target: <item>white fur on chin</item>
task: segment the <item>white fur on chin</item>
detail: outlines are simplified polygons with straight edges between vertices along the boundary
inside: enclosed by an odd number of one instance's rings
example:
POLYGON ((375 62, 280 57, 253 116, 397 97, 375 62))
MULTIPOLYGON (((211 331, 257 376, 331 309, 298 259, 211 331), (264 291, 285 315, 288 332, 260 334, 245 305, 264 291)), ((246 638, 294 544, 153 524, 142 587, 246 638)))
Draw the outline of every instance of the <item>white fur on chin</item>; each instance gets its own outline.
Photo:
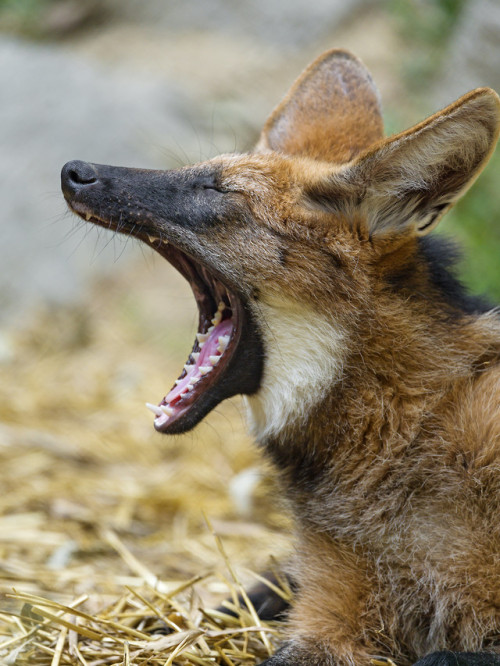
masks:
POLYGON ((306 421, 313 406, 318 404, 323 397, 342 376, 343 360, 346 346, 344 342, 345 334, 333 321, 322 316, 306 305, 274 296, 254 305, 254 315, 260 326, 265 352, 264 370, 260 389, 256 394, 246 397, 251 432, 259 442, 270 436, 277 436, 288 426, 306 421))

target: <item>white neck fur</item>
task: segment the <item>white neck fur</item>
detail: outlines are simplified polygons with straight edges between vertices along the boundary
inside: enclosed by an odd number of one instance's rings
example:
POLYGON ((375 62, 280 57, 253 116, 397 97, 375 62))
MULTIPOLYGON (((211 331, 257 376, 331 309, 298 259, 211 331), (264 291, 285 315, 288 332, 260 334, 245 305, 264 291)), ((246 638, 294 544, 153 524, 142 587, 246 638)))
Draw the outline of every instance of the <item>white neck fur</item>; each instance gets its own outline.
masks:
POLYGON ((254 305, 254 315, 260 326, 265 352, 264 368, 261 387, 256 394, 246 397, 250 428, 255 438, 262 443, 268 436, 278 436, 287 426, 306 421, 313 406, 317 405, 342 375, 345 333, 330 320, 319 315, 309 307, 300 303, 275 297, 254 305))

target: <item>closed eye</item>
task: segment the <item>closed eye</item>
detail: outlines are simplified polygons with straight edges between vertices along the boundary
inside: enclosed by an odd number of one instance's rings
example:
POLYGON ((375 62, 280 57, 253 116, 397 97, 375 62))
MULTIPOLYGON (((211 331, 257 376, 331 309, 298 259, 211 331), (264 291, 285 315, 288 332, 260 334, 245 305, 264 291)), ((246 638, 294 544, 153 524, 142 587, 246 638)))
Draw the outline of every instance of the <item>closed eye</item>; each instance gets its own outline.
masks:
POLYGON ((228 193, 232 190, 226 189, 223 188, 223 187, 216 184, 203 184, 203 189, 216 191, 220 193, 228 193))

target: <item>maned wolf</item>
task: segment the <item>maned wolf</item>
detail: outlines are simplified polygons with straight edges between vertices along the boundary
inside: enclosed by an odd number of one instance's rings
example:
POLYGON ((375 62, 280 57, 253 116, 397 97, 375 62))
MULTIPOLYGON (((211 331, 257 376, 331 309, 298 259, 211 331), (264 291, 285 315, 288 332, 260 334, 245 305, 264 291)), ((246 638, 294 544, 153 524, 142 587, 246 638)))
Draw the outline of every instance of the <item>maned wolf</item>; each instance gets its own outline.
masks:
POLYGON ((304 72, 268 120, 255 149, 250 153, 224 155, 194 166, 168 171, 152 171, 70 162, 62 170, 62 190, 71 209, 90 222, 139 238, 174 265, 190 283, 199 309, 199 331, 182 374, 158 406, 152 405, 157 430, 166 434, 188 431, 222 400, 235 394, 245 394, 253 435, 277 469, 296 519, 297 542, 292 574, 298 593, 288 619, 288 641, 265 663, 269 666, 366 665, 375 656, 391 657, 399 664, 500 664, 500 314, 467 295, 450 271, 450 250, 441 239, 426 236, 478 175, 493 151, 499 133, 500 101, 491 89, 476 89, 406 132, 384 139, 378 93, 364 65, 347 52, 335 50, 323 54, 304 72))

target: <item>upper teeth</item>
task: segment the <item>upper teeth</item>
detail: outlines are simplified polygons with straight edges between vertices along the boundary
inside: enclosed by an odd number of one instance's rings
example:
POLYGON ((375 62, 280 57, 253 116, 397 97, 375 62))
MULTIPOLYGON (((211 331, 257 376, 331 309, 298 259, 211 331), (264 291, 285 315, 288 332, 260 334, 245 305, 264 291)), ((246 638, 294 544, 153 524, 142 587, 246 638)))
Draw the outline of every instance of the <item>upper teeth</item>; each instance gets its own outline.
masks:
POLYGON ((221 322, 222 318, 222 313, 225 307, 224 303, 220 302, 222 303, 219 303, 218 309, 211 322, 214 326, 216 326, 221 322))
POLYGON ((148 234, 148 236, 147 236, 150 243, 156 243, 154 242, 162 243, 165 245, 169 244, 168 243, 168 241, 148 234))

